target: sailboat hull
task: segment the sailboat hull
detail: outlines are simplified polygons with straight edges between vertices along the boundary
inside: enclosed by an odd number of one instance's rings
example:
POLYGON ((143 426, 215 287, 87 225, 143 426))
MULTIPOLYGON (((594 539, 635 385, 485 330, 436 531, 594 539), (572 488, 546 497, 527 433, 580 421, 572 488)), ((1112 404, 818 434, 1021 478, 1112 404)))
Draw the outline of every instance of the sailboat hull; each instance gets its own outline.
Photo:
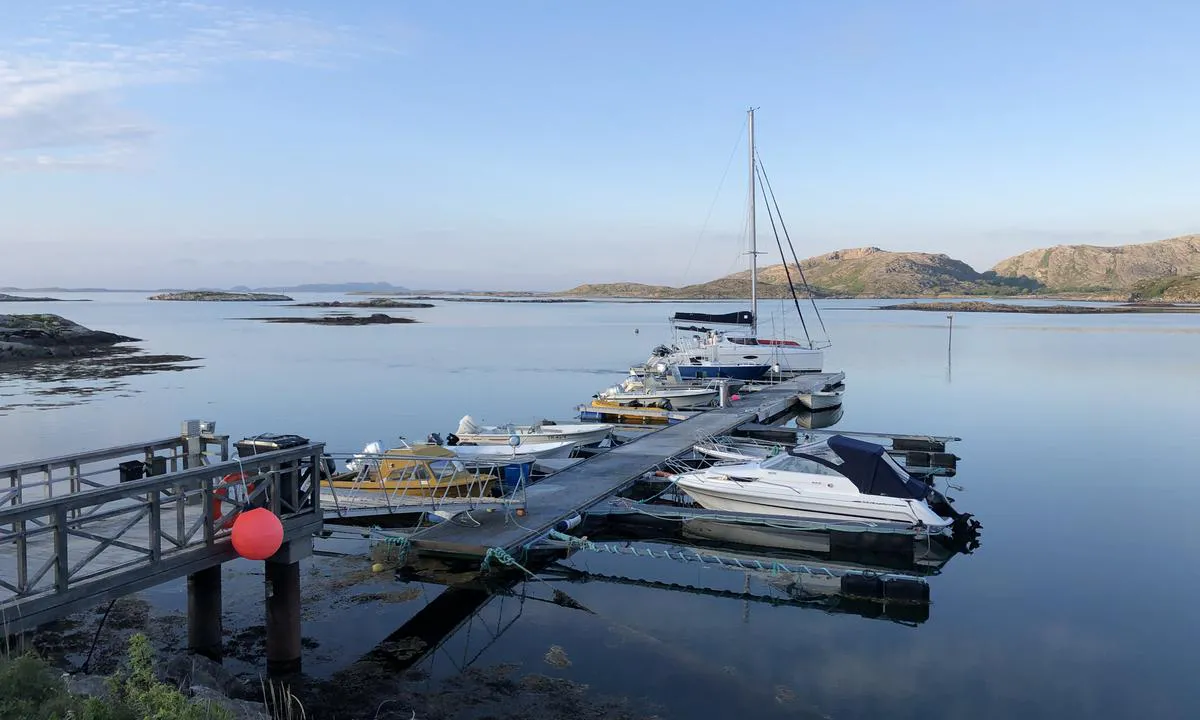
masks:
POLYGON ((750 364, 679 364, 677 368, 679 376, 683 379, 697 379, 724 378, 748 381, 758 380, 767 374, 771 366, 767 364, 756 365, 750 364))

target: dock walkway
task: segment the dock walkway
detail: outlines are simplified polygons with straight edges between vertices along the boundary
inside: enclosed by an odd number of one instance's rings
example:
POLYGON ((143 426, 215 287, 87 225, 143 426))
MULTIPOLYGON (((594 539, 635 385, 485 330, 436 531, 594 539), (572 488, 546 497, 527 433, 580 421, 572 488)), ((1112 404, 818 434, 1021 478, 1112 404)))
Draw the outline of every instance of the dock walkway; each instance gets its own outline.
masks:
POLYGON ((824 373, 802 376, 746 394, 726 407, 715 408, 673 425, 669 425, 630 442, 594 456, 531 485, 527 491, 527 505, 523 516, 495 510, 473 510, 467 523, 449 520, 414 533, 409 540, 413 548, 424 554, 479 559, 495 547, 512 553, 544 535, 559 522, 601 501, 631 484, 640 476, 660 466, 666 459, 684 452, 705 437, 727 433, 747 422, 766 423, 793 410, 799 403, 797 396, 829 382, 841 373, 824 373))

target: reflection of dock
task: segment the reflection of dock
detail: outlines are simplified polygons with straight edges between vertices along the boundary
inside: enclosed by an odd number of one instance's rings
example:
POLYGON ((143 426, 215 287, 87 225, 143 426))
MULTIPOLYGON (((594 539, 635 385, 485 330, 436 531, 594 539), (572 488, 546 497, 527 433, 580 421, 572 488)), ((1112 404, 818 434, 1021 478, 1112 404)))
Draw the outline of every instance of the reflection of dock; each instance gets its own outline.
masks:
POLYGON ((475 514, 471 525, 445 521, 411 535, 412 546, 422 553, 475 558, 485 557, 495 548, 511 553, 543 536, 558 523, 630 485, 643 475, 656 469, 667 459, 688 451, 700 437, 723 434, 748 422, 768 422, 794 411, 799 402, 798 395, 828 381, 829 375, 804 376, 750 393, 741 400, 701 413, 687 420, 644 435, 630 442, 594 456, 540 481, 529 488, 529 502, 522 516, 496 512, 475 514))

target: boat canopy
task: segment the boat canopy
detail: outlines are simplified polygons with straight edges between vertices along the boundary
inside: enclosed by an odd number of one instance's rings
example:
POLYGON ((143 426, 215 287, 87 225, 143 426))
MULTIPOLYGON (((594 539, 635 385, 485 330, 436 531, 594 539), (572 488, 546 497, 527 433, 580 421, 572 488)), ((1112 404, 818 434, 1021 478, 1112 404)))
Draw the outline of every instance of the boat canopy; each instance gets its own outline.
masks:
MULTIPOLYGON (((673 324, 684 323, 701 323, 717 325, 727 325, 752 326, 754 322, 754 314, 748 310, 729 313, 719 314, 678 312, 670 317, 673 324)), ((694 326, 686 327, 677 327, 680 329, 704 332, 711 328, 694 326)))
MULTIPOLYGON (((911 477, 893 461, 882 445, 871 443, 841 435, 833 435, 825 442, 843 461, 836 467, 839 472, 852 481, 863 494, 901 498, 924 499, 928 493, 928 487, 922 482, 911 477)), ((825 462, 829 461, 800 453, 794 453, 825 462)))

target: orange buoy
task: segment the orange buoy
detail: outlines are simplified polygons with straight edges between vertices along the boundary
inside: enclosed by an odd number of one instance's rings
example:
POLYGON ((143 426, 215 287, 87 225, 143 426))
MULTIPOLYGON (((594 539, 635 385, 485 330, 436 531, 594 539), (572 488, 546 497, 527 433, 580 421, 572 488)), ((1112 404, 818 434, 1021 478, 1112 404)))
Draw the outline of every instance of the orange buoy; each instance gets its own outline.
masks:
POLYGON ((283 543, 283 529, 280 519, 266 508, 254 508, 239 514, 234 521, 231 538, 235 551, 243 558, 254 560, 264 560, 275 554, 283 543))

